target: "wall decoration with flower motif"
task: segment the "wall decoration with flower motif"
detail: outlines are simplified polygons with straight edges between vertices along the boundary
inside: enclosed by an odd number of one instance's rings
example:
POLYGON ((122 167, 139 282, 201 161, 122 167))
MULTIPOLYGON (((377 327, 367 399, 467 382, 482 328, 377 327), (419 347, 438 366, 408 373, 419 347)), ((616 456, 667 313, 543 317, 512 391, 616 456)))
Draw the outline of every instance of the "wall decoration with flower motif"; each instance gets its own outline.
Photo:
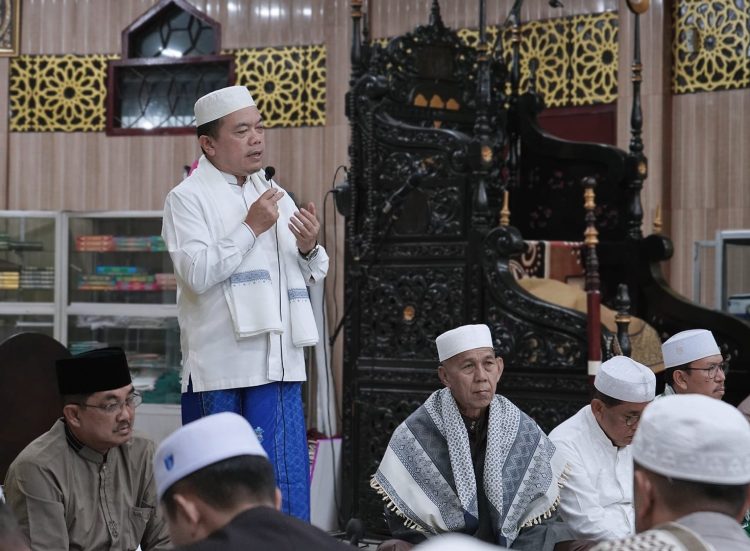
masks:
MULTIPOLYGON (((11 59, 9 88, 10 110, 10 130, 14 132, 100 132, 105 130, 107 97, 107 61, 119 59, 120 55, 23 55, 11 59)), ((264 116, 267 127, 325 126, 326 90, 326 48, 322 45, 304 46, 232 50, 225 52, 236 56, 236 83, 248 86, 264 116)))

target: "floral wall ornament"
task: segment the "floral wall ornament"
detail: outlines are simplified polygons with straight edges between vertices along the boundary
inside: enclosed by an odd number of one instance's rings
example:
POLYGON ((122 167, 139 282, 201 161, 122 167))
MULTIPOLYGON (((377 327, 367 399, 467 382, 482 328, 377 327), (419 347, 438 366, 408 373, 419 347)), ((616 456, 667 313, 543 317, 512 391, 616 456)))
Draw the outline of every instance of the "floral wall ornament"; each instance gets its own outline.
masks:
POLYGON ((734 89, 750 87, 750 2, 746 0, 679 0, 674 2, 673 27, 673 40, 672 89, 675 94, 734 89))
POLYGON ((22 55, 11 60, 9 89, 10 103, 10 131, 61 131, 65 132, 84 131, 104 131, 105 120, 107 60, 118 58, 112 55, 65 56, 43 55, 22 55))

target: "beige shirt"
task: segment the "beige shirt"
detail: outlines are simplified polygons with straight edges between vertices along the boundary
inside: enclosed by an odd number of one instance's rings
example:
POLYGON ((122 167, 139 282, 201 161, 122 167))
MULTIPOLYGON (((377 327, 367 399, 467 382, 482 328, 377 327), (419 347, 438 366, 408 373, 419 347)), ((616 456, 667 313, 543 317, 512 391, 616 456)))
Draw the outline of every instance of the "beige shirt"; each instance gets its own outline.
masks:
POLYGON ((5 482, 6 499, 35 550, 134 550, 140 545, 144 551, 171 548, 165 520, 159 511, 152 467, 154 448, 153 442, 136 435, 127 443, 111 450, 104 456, 78 442, 60 419, 44 434, 28 445, 10 465, 5 482))

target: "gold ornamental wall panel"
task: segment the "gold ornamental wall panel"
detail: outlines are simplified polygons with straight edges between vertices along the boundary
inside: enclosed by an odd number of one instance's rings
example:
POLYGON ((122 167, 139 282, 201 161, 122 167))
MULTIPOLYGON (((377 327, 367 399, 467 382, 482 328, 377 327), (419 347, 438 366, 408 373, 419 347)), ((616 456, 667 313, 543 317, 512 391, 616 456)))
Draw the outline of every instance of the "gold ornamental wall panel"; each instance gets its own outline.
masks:
MULTIPOLYGON (((570 46, 568 32, 570 22, 568 18, 526 23, 521 29, 521 75, 520 90, 525 91, 529 90, 530 79, 533 74, 535 80, 534 88, 544 99, 546 106, 553 107, 571 104, 570 91, 572 85, 569 72, 570 62, 569 50, 570 46)), ((505 51, 510 55, 510 43, 506 41, 505 51)))
POLYGON ((570 98, 571 104, 576 106, 600 103, 604 104, 614 102, 617 98, 618 70, 618 17, 616 13, 608 12, 594 16, 584 15, 571 17, 570 31, 572 35, 570 56, 571 62, 571 83, 570 98))
POLYGON ((40 55, 23 55, 10 59, 9 95, 10 105, 10 131, 21 132, 74 132, 83 131, 92 132, 103 131, 105 125, 107 60, 119 57, 111 55, 64 56, 40 55))
POLYGON ((236 84, 248 86, 268 127, 280 126, 289 127, 325 125, 326 81, 326 51, 323 45, 310 46, 235 50, 230 52, 235 56, 236 70, 236 84))
POLYGON ((750 3, 746 0, 676 0, 674 4, 672 49, 673 53, 672 82, 673 93, 679 94, 750 87, 750 3))
MULTIPOLYGON (((547 107, 575 106, 611 103, 617 99, 618 57, 618 15, 615 11, 591 14, 523 23, 521 27, 520 55, 521 59, 521 75, 520 92, 529 91, 530 75, 534 74, 534 88, 543 97, 547 107)), ((478 42, 478 30, 463 28, 458 31, 459 36, 468 46, 476 46, 478 42)), ((505 60, 509 64, 512 57, 511 31, 507 30, 502 35, 502 48, 505 60)), ((494 25, 487 29, 488 44, 494 44, 498 30, 494 25)))
MULTIPOLYGON (((107 61, 119 59, 119 55, 23 55, 10 59, 9 99, 10 103, 10 132, 99 132, 105 130, 107 97, 107 61)), ((326 50, 324 44, 289 47, 233 50, 225 52, 235 56, 237 83, 248 86, 263 115, 267 127, 325 126, 326 92, 326 50)))

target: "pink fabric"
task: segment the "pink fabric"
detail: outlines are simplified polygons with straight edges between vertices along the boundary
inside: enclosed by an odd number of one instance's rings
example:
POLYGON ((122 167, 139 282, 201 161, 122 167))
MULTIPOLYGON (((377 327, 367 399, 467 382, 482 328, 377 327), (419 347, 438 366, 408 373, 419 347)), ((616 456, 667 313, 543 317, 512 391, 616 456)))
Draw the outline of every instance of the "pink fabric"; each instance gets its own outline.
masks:
POLYGON ((188 176, 192 174, 194 170, 198 167, 199 159, 196 159, 191 165, 188 174, 188 176))

